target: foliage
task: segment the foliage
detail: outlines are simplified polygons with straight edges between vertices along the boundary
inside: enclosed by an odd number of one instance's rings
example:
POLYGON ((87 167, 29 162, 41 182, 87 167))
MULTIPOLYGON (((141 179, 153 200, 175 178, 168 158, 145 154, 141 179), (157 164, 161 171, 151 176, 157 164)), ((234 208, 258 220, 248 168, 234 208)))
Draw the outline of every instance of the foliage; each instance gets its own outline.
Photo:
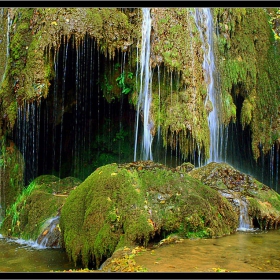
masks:
POLYGON ((122 89, 122 93, 125 94, 131 93, 132 89, 132 87, 130 85, 126 84, 125 80, 128 79, 132 80, 131 79, 133 78, 133 74, 132 72, 128 72, 127 75, 124 70, 120 75, 120 76, 116 78, 116 81, 119 87, 122 89))

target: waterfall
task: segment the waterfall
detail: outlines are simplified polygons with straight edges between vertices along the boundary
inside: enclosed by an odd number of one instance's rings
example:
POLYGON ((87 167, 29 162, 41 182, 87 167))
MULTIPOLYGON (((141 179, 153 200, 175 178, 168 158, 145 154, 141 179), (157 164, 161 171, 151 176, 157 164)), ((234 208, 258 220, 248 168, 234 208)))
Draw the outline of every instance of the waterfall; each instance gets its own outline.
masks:
POLYGON ((243 201, 241 198, 237 200, 239 201, 235 201, 239 204, 240 211, 239 218, 239 226, 237 229, 237 231, 251 231, 255 230, 251 227, 251 223, 249 215, 248 216, 247 202, 243 201))
POLYGON ((152 95, 151 94, 151 78, 150 55, 150 43, 151 25, 150 8, 142 8, 143 13, 142 36, 141 54, 140 59, 140 90, 138 102, 137 106, 136 125, 135 139, 134 156, 134 161, 136 161, 137 147, 138 138, 139 122, 139 116, 141 115, 143 119, 143 134, 141 154, 141 159, 146 160, 153 160, 152 152, 151 148, 153 137, 151 131, 153 128, 154 124, 149 118, 149 114, 151 102, 152 95))
MULTIPOLYGON (((10 31, 12 23, 12 19, 10 17, 9 9, 7 9, 7 25, 6 42, 6 60, 4 72, 2 78, 1 84, 2 84, 6 76, 6 72, 9 58, 10 40, 10 31)), ((2 12, 4 15, 4 13, 3 9, 5 8, 2 8, 2 12)))
POLYGON ((202 46, 204 53, 204 57, 203 66, 205 78, 206 82, 208 86, 207 91, 207 96, 205 102, 206 107, 210 102, 212 105, 212 110, 208 116, 208 122, 210 133, 210 157, 207 163, 212 162, 219 162, 219 125, 217 100, 216 91, 214 85, 215 60, 213 46, 213 22, 210 8, 195 8, 195 19, 196 25, 199 31, 202 42, 202 46))

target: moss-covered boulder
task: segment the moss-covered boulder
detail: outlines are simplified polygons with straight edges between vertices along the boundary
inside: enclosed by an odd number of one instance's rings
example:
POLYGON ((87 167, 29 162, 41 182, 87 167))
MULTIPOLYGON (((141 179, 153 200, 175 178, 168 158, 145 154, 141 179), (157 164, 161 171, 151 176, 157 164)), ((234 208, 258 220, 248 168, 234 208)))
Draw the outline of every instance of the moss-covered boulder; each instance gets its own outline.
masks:
POLYGON ((213 162, 202 167, 193 169, 187 174, 216 190, 223 196, 227 198, 239 216, 243 204, 247 208, 248 220, 250 226, 264 230, 265 229, 275 229, 279 228, 280 214, 280 195, 272 189, 257 180, 251 176, 233 168, 233 167, 225 163, 217 163, 213 162))
POLYGON ((106 165, 97 169, 79 186, 69 195, 61 211, 60 225, 64 240, 64 245, 69 258, 76 263, 81 261, 84 267, 91 265, 97 267, 116 250, 125 246, 140 245, 145 245, 157 238, 161 238, 173 233, 177 233, 184 237, 209 237, 220 236, 234 232, 238 224, 238 219, 229 202, 216 191, 189 176, 183 171, 177 172, 162 165, 147 161, 121 165, 113 164, 106 165))
MULTIPOLYGON (((65 178, 60 180, 58 177, 51 175, 42 175, 31 182, 28 187, 24 189, 15 202, 7 210, 6 216, 1 225, 1 233, 6 236, 36 241, 39 236, 45 232, 50 224, 50 218, 56 217, 60 214, 60 210, 65 201, 67 196, 71 190, 81 183, 81 181, 71 177, 65 178)), ((58 245, 56 241, 56 248, 58 245)))

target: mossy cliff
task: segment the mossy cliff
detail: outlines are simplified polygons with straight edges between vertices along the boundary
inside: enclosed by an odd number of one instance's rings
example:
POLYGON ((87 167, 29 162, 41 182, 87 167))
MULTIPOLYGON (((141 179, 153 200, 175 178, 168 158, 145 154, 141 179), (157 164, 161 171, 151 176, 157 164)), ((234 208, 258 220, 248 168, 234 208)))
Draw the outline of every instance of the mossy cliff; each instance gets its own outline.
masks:
MULTIPOLYGON (((87 33, 96 39, 100 52, 113 59, 116 50, 121 50, 133 43, 133 39, 138 29, 133 23, 135 14, 129 15, 129 8, 125 13, 116 8, 9 8, 4 11, 7 18, 7 12, 12 21, 10 32, 10 53, 4 81, 2 82, 0 94, 1 98, 1 119, 2 135, 6 128, 12 129, 15 123, 17 108, 25 101, 29 102, 47 97, 51 78, 52 80, 54 74, 53 61, 49 52, 52 47, 56 52, 61 42, 62 37, 70 39, 73 34, 78 45, 87 33)), ((2 50, 2 55, 7 54, 2 50)))
POLYGON ((195 150, 202 153, 205 158, 209 158, 209 147, 210 143, 208 122, 207 119, 209 112, 204 104, 207 96, 207 84, 205 80, 203 69, 203 58, 204 54, 201 41, 200 34, 195 23, 195 9, 177 8, 154 8, 151 12, 153 21, 152 26, 153 30, 151 43, 152 43, 151 55, 152 65, 156 74, 153 75, 153 82, 152 89, 153 97, 151 113, 151 117, 154 121, 155 127, 160 126, 163 139, 164 146, 169 146, 174 150, 178 147, 184 157, 191 156, 195 150))
POLYGON ((234 232, 238 224, 238 219, 229 202, 215 191, 188 176, 185 172, 174 172, 162 165, 151 162, 138 162, 119 166, 115 164, 106 165, 97 169, 80 185, 70 193, 61 211, 60 225, 67 254, 76 263, 81 261, 85 267, 92 266, 99 267, 102 261, 111 256, 115 250, 124 246, 130 246, 136 244, 146 245, 155 238, 164 237, 171 233, 177 233, 183 237, 211 237, 220 236, 234 232))
MULTIPOLYGON (((113 8, 4 8, 2 18, 4 35, 7 28, 6 20, 8 13, 11 20, 10 31, 10 49, 7 65, 3 60, 1 63, 6 69, 0 91, 1 103, 0 109, 1 135, 11 132, 15 124, 17 113, 17 108, 25 102, 38 101, 48 96, 52 80, 55 74, 54 67, 54 57, 62 43, 74 36, 74 44, 76 48, 86 35, 93 37, 96 41, 98 52, 103 54, 107 59, 104 68, 104 73, 100 73, 100 88, 108 103, 126 93, 130 101, 136 107, 139 88, 136 75, 139 56, 136 49, 141 47, 142 9, 113 8), (127 53, 127 58, 121 67, 114 58, 127 53)), ((255 159, 259 157, 260 143, 264 153, 268 152, 272 144, 279 139, 279 118, 278 114, 279 102, 279 47, 275 24, 277 17, 277 10, 260 8, 212 8, 212 13, 215 27, 220 34, 214 38, 217 70, 220 76, 216 85, 221 90, 222 104, 219 119, 226 125, 237 117, 244 127, 248 126, 252 133, 252 145, 255 159), (237 104, 234 99, 241 95, 242 105, 237 104), (240 109, 241 115, 235 116, 240 109), (237 111, 236 106, 242 106, 237 111)), ((193 8, 151 8, 152 23, 151 46, 152 90, 152 102, 150 116, 154 123, 153 136, 159 126, 164 146, 179 149, 182 156, 187 157, 193 155, 194 150, 200 152, 203 158, 208 158, 210 141, 207 118, 211 108, 205 102, 207 87, 202 65, 204 56, 201 39, 195 21, 193 8)), ((1 47, 1 55, 4 61, 7 55, 6 47, 1 47)), ((3 34, 3 43, 8 41, 3 34)))
POLYGON ((243 128, 249 126, 252 137, 252 151, 256 160, 260 155, 260 146, 264 154, 268 152, 279 137, 279 108, 280 104, 279 93, 279 79, 278 74, 280 70, 280 53, 279 36, 273 23, 279 18, 279 9, 247 8, 218 8, 213 10, 214 14, 215 24, 218 28, 219 32, 217 39, 217 65, 220 77, 220 82, 223 107, 223 122, 227 125, 231 120, 236 121, 236 106, 240 106, 241 114, 238 116, 243 128), (242 102, 241 106, 234 102, 238 97, 242 102))

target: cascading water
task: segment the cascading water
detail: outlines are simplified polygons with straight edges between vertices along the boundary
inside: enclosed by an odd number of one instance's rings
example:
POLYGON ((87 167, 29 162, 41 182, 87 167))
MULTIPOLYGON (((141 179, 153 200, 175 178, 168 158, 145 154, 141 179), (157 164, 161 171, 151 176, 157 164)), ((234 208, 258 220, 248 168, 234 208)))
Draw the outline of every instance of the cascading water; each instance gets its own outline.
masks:
POLYGON ((255 230, 251 227, 252 222, 251 224, 250 218, 248 212, 247 206, 247 202, 246 202, 241 198, 235 201, 239 204, 240 213, 239 216, 239 226, 237 229, 237 231, 251 231, 255 230))
POLYGON ((153 137, 151 131, 154 125, 152 121, 150 120, 149 115, 152 95, 151 94, 151 77, 150 54, 150 43, 151 25, 150 8, 143 8, 142 40, 141 50, 140 65, 140 89, 138 102, 137 106, 136 125, 135 139, 134 156, 134 161, 136 161, 137 153, 138 136, 139 124, 139 118, 141 114, 143 121, 143 134, 141 155, 141 159, 146 160, 153 160, 152 151, 152 145, 153 137))
POLYGON ((59 242, 60 236, 59 221, 60 216, 56 216, 56 217, 48 219, 45 224, 48 225, 44 228, 46 228, 42 234, 38 237, 35 243, 36 245, 37 243, 40 248, 50 248, 48 247, 55 248, 60 248, 60 246, 59 242))
POLYGON ((204 57, 203 66, 205 78, 206 82, 208 86, 207 91, 207 97, 205 101, 205 106, 209 106, 210 102, 212 109, 208 117, 208 121, 210 132, 210 156, 207 163, 212 162, 220 162, 219 153, 219 140, 220 142, 219 133, 219 129, 218 106, 218 99, 216 95, 217 93, 214 84, 215 60, 213 46, 213 22, 210 8, 196 8, 194 14, 196 25, 199 31, 202 42, 202 46, 204 53, 204 57))

